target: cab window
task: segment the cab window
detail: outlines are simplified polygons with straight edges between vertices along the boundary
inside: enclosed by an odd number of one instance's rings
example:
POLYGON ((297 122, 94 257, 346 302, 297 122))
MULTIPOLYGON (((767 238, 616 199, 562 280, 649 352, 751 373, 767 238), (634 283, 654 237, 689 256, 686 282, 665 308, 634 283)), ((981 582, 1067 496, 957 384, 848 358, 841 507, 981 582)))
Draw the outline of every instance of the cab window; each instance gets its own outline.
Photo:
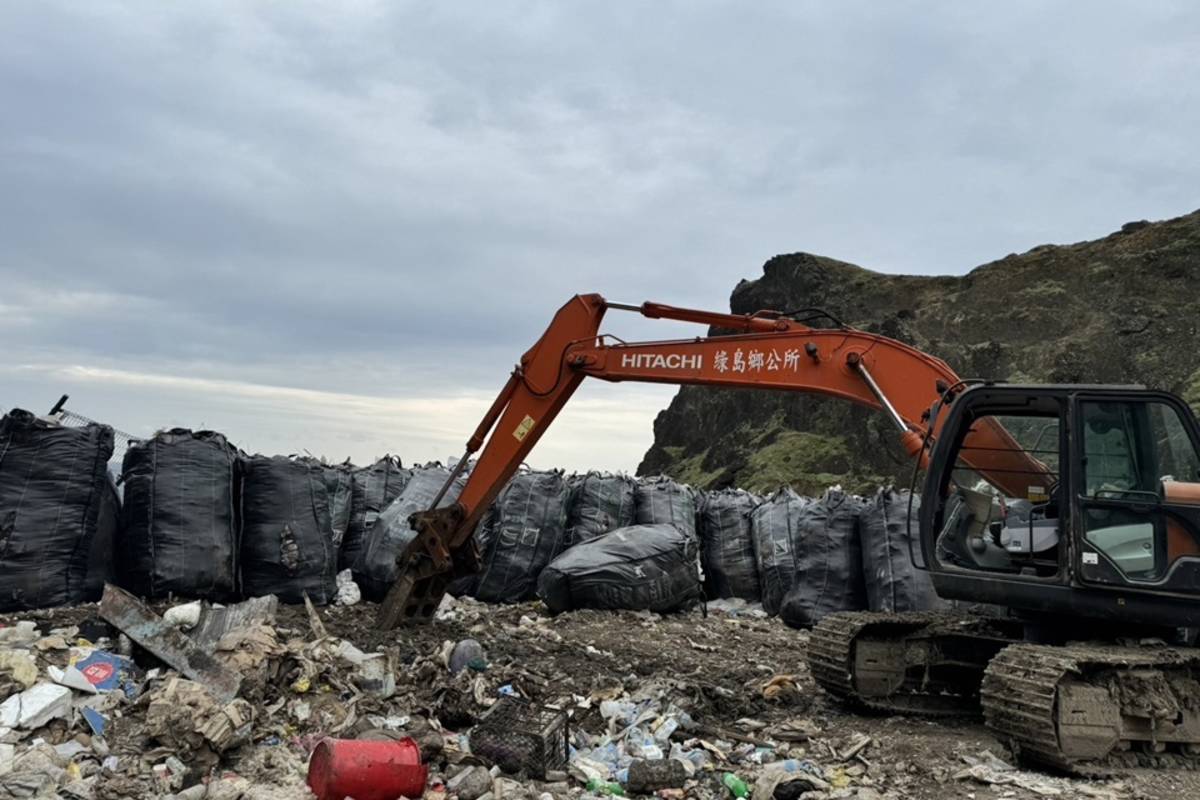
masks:
POLYGON ((1161 400, 1132 401, 1087 401, 1080 403, 1082 518, 1086 543, 1103 555, 1106 563, 1101 565, 1094 553, 1083 552, 1083 571, 1100 577, 1113 569, 1126 579, 1151 581, 1162 577, 1177 557, 1200 553, 1200 538, 1196 537, 1189 509, 1177 507, 1178 499, 1166 487, 1200 481, 1200 459, 1177 408, 1161 400))

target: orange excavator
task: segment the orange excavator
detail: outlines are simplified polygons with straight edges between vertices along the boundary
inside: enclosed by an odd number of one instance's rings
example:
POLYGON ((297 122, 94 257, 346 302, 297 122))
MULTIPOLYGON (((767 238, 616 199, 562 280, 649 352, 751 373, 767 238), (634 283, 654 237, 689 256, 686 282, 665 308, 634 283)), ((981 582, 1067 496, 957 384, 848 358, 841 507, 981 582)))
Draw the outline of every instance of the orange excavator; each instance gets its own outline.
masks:
POLYGON ((565 303, 537 343, 526 352, 467 444, 466 452, 430 509, 412 516, 416 537, 401 557, 399 577, 380 608, 380 627, 431 620, 451 578, 478 570, 479 555, 472 536, 479 519, 584 378, 802 391, 836 397, 883 411, 925 476, 916 535, 910 539, 910 555, 944 600, 1001 607, 1003 614, 845 612, 824 617, 810 634, 809 669, 822 689, 851 705, 877 711, 946 716, 981 709, 990 727, 1022 757, 1068 770, 1087 772, 1134 765, 1200 765, 1200 651, 1190 646, 1200 622, 1200 428, 1190 409, 1175 395, 1133 387, 1077 385, 1020 385, 962 380, 941 360, 889 338, 845 326, 819 311, 723 314, 650 303, 626 306, 589 293, 565 303), (716 327, 722 335, 631 344, 598 332, 607 309, 716 327), (456 502, 437 507, 474 456, 474 463, 456 502), (821 318, 831 327, 809 326, 821 318))

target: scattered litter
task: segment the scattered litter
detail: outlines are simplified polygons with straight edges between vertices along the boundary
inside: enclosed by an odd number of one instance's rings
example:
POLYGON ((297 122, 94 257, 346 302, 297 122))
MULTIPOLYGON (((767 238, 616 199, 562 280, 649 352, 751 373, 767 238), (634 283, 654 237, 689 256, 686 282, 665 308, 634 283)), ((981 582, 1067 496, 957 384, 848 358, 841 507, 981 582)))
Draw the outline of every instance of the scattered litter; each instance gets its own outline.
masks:
POLYGON ((347 568, 338 572, 335 578, 336 592, 334 604, 338 606, 353 606, 362 601, 362 592, 354 580, 352 570, 347 568))
POLYGON ((163 613, 163 619, 166 623, 186 631, 195 627, 199 622, 202 610, 201 601, 197 600, 192 602, 172 607, 163 613))
POLYGON ((272 594, 248 599, 232 605, 219 606, 202 603, 200 617, 195 627, 190 632, 191 639, 202 645, 213 645, 231 631, 252 626, 256 624, 272 625, 276 617, 278 606, 278 598, 272 594))
POLYGON ((156 739, 180 752, 193 753, 207 747, 214 753, 220 753, 245 739, 254 719, 254 710, 247 701, 239 699, 221 705, 201 684, 179 678, 172 678, 162 687, 151 692, 146 715, 147 732, 156 739))
POLYGON ((801 692, 795 675, 787 674, 780 674, 772 677, 762 685, 761 692, 763 698, 768 701, 779 703, 793 703, 801 697, 801 692))
POLYGON ((35 622, 27 620, 20 620, 16 625, 6 626, 0 626, 0 646, 9 647, 19 647, 32 644, 41 638, 35 622))
POLYGON ((953 774, 956 780, 970 780, 989 785, 1013 785, 1040 796, 1055 797, 1065 793, 1060 781, 1034 773, 1019 770, 998 757, 989 750, 984 750, 975 755, 965 754, 961 758, 969 766, 953 774))
POLYGON ((461 800, 476 800, 492 790, 493 777, 487 768, 480 766, 467 766, 451 778, 446 784, 448 792, 461 800))
POLYGON ((79 691, 95 694, 103 694, 118 691, 131 700, 140 694, 142 672, 131 659, 102 650, 92 650, 81 659, 75 660, 62 669, 52 666, 47 668, 48 675, 57 683, 79 691))
POLYGON ((457 674, 465 669, 470 669, 477 672, 486 670, 487 664, 485 652, 479 642, 474 639, 465 639, 452 646, 446 660, 449 671, 453 674, 457 674))
POLYGON ((0 706, 0 729, 6 728, 35 729, 54 719, 68 718, 72 711, 72 691, 68 688, 54 683, 42 682, 9 697, 0 706))
POLYGON ((0 672, 7 673, 18 683, 27 689, 36 683, 39 672, 36 662, 33 657, 23 650, 0 650, 0 672))
POLYGON ((385 653, 374 653, 364 658, 358 663, 356 671, 356 683, 362 691, 379 699, 385 700, 391 697, 396 691, 395 674, 395 667, 392 657, 385 653))
POLYGON ((538 706, 509 695, 503 695, 480 719, 479 723, 470 734, 471 753, 487 759, 509 773, 523 772, 536 777, 544 777, 548 771, 562 769, 568 762, 569 731, 566 714, 558 710, 538 706))
POLYGON ((87 706, 83 706, 79 709, 82 717, 94 736, 103 736, 107 726, 108 720, 102 713, 95 709, 87 706))
POLYGON ((227 703, 237 696, 241 678, 226 667, 209 652, 202 649, 191 639, 167 623, 135 597, 113 585, 106 585, 100 605, 101 616, 146 649, 185 675, 203 684, 219 699, 227 703))
POLYGON ((634 760, 629 767, 626 788, 631 792, 638 794, 652 793, 662 789, 681 788, 692 774, 685 765, 687 762, 675 759, 659 759, 654 760, 634 760))

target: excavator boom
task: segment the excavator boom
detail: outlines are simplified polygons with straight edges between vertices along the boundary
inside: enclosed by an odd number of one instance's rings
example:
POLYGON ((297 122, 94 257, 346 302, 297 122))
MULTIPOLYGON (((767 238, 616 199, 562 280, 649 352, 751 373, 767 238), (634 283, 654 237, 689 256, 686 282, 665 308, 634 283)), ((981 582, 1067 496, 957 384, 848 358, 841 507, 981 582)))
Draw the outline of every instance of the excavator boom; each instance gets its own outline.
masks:
MULTIPOLYGON (((885 411, 896 425, 906 450, 914 457, 924 458, 926 439, 937 435, 937 418, 931 418, 931 407, 961 381, 945 362, 890 338, 850 328, 816 329, 772 311, 736 315, 677 308, 655 303, 638 306, 609 303, 597 294, 575 296, 559 310, 540 340, 526 352, 470 439, 447 489, 476 453, 477 458, 455 504, 414 515, 417 536, 401 559, 401 576, 381 607, 379 625, 389 629, 403 620, 430 620, 452 574, 474 571, 478 558, 471 536, 479 519, 586 376, 607 380, 791 390, 832 396, 885 411), (601 322, 608 308, 638 312, 648 318, 672 319, 710 325, 729 333, 681 340, 628 343, 598 334, 601 322)), ((1030 473, 1045 472, 1045 467, 1022 450, 1002 427, 984 420, 967 435, 972 446, 963 460, 1000 488, 1019 495, 1030 473)))

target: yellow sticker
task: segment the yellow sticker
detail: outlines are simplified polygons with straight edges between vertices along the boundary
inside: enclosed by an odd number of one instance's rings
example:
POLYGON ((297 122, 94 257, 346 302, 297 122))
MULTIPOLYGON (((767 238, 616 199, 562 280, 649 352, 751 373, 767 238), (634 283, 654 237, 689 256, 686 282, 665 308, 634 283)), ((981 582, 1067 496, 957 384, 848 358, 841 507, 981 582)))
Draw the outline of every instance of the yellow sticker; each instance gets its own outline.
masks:
POLYGON ((513 432, 513 436, 519 441, 523 441, 527 434, 531 430, 535 423, 534 419, 527 414, 522 421, 513 432))

